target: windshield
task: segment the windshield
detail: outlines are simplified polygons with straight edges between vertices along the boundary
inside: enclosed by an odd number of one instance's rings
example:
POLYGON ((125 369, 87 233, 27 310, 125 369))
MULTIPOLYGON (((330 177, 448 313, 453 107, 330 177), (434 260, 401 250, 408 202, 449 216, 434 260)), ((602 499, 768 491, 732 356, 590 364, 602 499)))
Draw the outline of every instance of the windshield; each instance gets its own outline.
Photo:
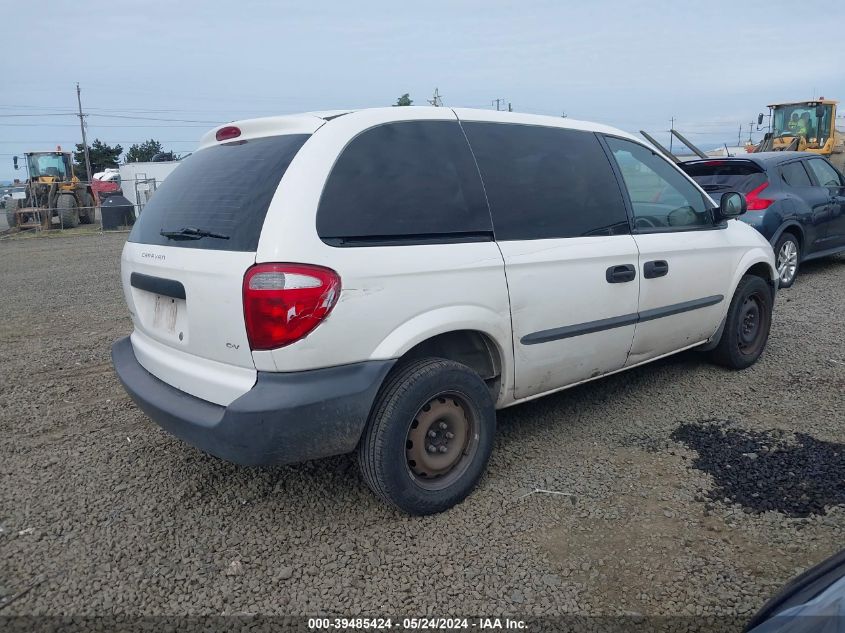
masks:
POLYGON ((774 108, 772 123, 775 137, 786 136, 804 136, 808 141, 824 144, 829 136, 832 111, 832 105, 821 105, 822 117, 816 117, 816 104, 809 103, 780 106, 774 108))
POLYGON ((36 178, 46 176, 57 178, 61 180, 69 180, 71 176, 71 170, 70 166, 69 155, 61 153, 46 153, 44 154, 33 154, 29 155, 29 171, 32 178, 36 178))

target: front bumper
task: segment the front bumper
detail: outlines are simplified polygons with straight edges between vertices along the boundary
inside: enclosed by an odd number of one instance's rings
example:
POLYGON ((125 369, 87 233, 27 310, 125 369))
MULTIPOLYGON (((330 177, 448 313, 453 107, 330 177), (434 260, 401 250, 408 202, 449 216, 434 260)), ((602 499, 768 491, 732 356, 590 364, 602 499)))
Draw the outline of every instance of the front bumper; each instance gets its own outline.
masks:
POLYGON ((112 346, 112 361, 118 377, 129 395, 146 414, 168 432, 212 455, 243 465, 289 464, 349 452, 355 448, 362 434, 378 390, 395 360, 369 361, 324 369, 283 373, 259 372, 253 389, 226 406, 217 405, 182 392, 150 374, 136 359, 130 338, 118 339, 112 346))

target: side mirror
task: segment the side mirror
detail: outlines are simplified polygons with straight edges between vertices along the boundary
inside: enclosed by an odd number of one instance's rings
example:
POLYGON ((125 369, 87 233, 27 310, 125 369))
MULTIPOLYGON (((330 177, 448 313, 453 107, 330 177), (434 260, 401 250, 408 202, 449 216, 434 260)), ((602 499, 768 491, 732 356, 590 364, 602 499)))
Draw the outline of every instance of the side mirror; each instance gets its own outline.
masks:
POLYGON ((722 195, 718 209, 718 213, 721 219, 728 219, 737 217, 743 214, 747 211, 747 202, 746 198, 743 194, 736 192, 727 192, 722 195))
POLYGON ((764 119, 764 114, 759 112, 757 120, 757 124, 758 126, 762 124, 764 119))
POLYGON ((18 156, 14 156, 13 158, 13 162, 14 168, 15 170, 19 169, 18 160, 18 156))

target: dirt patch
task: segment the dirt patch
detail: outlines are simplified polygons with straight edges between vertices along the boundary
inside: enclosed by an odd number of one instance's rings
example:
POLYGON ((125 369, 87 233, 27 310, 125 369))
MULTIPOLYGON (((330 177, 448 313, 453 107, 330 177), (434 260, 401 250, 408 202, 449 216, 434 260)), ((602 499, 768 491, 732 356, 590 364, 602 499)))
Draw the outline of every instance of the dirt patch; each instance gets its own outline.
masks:
POLYGON ((564 518, 556 529, 545 531, 538 537, 542 549, 559 568, 564 583, 572 583, 601 605, 612 605, 620 612, 693 615, 731 613, 745 610, 744 588, 753 583, 777 587, 785 569, 800 568, 808 558, 823 558, 827 550, 790 548, 757 539, 738 523, 739 516, 726 515, 698 494, 697 487, 705 483, 705 478, 691 479, 685 475, 694 453, 683 450, 658 452, 636 448, 616 450, 614 462, 625 464, 632 478, 606 498, 596 501, 579 500, 571 516, 564 518), (690 605, 684 596, 694 592, 698 597, 698 605, 690 605), (693 577, 708 578, 700 584, 693 577))

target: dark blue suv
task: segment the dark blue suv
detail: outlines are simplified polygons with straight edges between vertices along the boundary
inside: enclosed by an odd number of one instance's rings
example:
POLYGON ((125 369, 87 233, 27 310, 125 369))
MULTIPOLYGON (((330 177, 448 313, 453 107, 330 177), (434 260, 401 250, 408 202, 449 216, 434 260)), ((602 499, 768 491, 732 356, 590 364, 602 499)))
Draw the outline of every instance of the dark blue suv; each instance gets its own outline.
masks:
POLYGON ((823 157, 811 153, 786 151, 747 154, 738 157, 697 160, 679 164, 681 168, 699 183, 718 203, 723 193, 735 190, 745 194, 748 202, 748 212, 738 218, 759 230, 772 244, 776 255, 781 288, 793 285, 801 262, 845 251, 845 178, 823 157))

